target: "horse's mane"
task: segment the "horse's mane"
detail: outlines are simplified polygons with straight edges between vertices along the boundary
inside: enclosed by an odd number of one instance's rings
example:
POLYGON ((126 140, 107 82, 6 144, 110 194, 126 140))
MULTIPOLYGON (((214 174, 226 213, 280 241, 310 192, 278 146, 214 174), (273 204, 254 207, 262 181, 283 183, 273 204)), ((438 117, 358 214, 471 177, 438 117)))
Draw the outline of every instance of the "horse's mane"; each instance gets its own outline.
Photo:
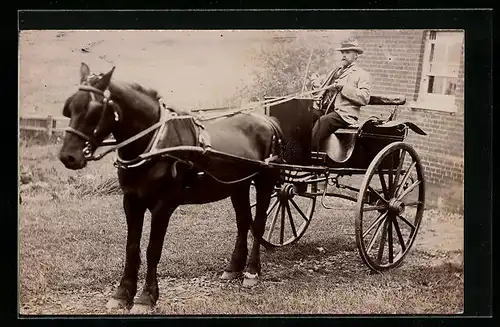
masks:
POLYGON ((157 90, 151 88, 145 87, 136 82, 132 82, 128 84, 130 87, 131 88, 142 93, 144 93, 148 95, 155 100, 161 99, 160 98, 160 96, 157 90))
MULTIPOLYGON (((155 102, 159 101, 162 97, 157 90, 152 88, 146 87, 136 82, 122 82, 114 85, 119 85, 122 92, 123 96, 127 96, 131 92, 127 92, 127 89, 136 91, 141 94, 145 95, 155 102)), ((177 108, 176 106, 166 105, 166 109, 167 109, 181 115, 193 115, 193 113, 187 110, 177 108)))

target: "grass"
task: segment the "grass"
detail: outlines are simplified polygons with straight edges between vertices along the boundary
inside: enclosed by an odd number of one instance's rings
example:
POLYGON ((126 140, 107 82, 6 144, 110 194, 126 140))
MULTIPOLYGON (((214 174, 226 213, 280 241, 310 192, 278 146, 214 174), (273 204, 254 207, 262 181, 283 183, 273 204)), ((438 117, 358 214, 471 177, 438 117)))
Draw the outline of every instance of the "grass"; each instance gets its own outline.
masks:
MULTIPOLYGON (((263 275, 261 284, 252 289, 242 289, 240 281, 220 282, 218 278, 229 258, 234 245, 236 226, 230 200, 197 206, 191 205, 178 208, 172 217, 166 237, 162 258, 159 265, 160 298, 153 314, 328 314, 449 314, 461 312, 463 307, 463 270, 448 264, 462 252, 461 235, 463 231, 461 216, 433 210, 427 210, 416 244, 402 266, 383 274, 372 274, 360 259, 355 243, 353 210, 324 210, 319 205, 307 232, 297 244, 273 251, 262 250, 263 275)), ((86 169, 76 172, 66 171, 56 159, 58 145, 21 147, 21 166, 32 168, 36 179, 48 181, 46 188, 34 188, 22 193, 23 201, 19 214, 19 250, 20 256, 19 287, 21 314, 106 314, 105 304, 121 276, 125 256, 126 226, 119 195, 102 195, 96 188, 108 176, 113 176, 111 160, 91 163, 86 169), (88 192, 86 196, 79 196, 80 192, 93 188, 95 192, 88 192), (53 192, 58 197, 42 196, 53 192)), ((145 261, 150 219, 147 214, 141 243, 143 263, 140 273, 139 288, 143 284, 145 261)))
MULTIPOLYGON (((178 208, 171 219, 159 267, 160 298, 153 314, 309 314, 418 313, 451 314, 463 311, 463 270, 448 264, 463 253, 463 216, 436 210, 427 210, 417 241, 401 267, 384 274, 372 274, 360 259, 355 243, 353 210, 323 210, 319 205, 309 228, 298 244, 274 251, 262 250, 263 275, 260 286, 250 289, 242 289, 240 281, 221 282, 217 279, 230 257, 236 235, 236 225, 230 201, 224 200, 216 203, 178 208)), ((19 144, 22 205, 19 211, 19 305, 21 314, 106 314, 105 305, 121 276, 125 255, 126 227, 120 195, 111 195, 103 186, 116 175, 112 154, 80 171, 69 171, 56 159, 60 144, 45 145, 33 139, 19 144)), ((199 56, 207 47, 196 42, 177 44, 166 33, 117 33, 108 31, 86 32, 28 31, 21 35, 20 81, 21 85, 20 112, 60 115, 64 101, 77 87, 80 61, 88 62, 92 70, 105 72, 116 64, 116 78, 133 80, 158 89, 168 102, 185 108, 222 106, 236 91, 251 82, 245 57, 247 52, 245 42, 230 51, 224 48, 210 56, 199 56), (79 49, 90 45, 90 52, 84 53, 79 49), (122 50, 126 44, 132 45, 125 54, 122 50), (199 67, 208 67, 202 75, 199 67)), ((141 245, 143 262, 145 258, 150 222, 146 215, 141 245)), ((144 277, 144 263, 140 273, 140 287, 144 277)), ((113 314, 126 314, 119 310, 113 314)))

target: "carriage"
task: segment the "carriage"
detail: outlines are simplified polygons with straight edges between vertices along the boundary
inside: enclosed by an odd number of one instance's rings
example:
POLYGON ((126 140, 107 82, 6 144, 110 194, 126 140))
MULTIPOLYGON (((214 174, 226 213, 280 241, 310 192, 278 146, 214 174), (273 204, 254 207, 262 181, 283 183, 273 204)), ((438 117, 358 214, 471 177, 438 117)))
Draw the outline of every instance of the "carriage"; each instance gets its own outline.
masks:
POLYGON ((108 303, 108 308, 133 306, 132 312, 152 309, 158 298, 157 269, 170 216, 178 206, 186 204, 202 204, 231 197, 238 230, 234 251, 221 279, 233 279, 243 274, 243 286, 255 285, 261 272, 260 245, 270 248, 280 247, 297 242, 309 226, 319 198, 323 207, 328 208, 327 199, 334 197, 355 202, 355 225, 356 243, 362 259, 373 271, 383 271, 400 265, 414 243, 422 218, 425 201, 425 182, 421 162, 414 148, 404 141, 410 130, 421 135, 426 134, 412 122, 394 120, 397 107, 407 102, 404 97, 371 95, 369 105, 395 106, 388 119, 371 117, 358 125, 336 131, 320 147, 318 152, 310 151, 314 98, 306 98, 315 91, 285 97, 268 99, 258 104, 265 106, 265 115, 239 115, 247 110, 253 111, 260 106, 242 107, 220 116, 229 118, 204 126, 200 119, 189 112, 166 107, 156 91, 134 83, 111 83, 114 67, 107 74, 91 74, 89 66, 82 62, 80 73, 81 84, 76 92, 66 100, 62 113, 71 119, 59 155, 60 160, 69 169, 83 169, 89 160, 97 160, 116 150, 119 183, 123 193, 123 205, 127 222, 126 260, 121 282, 108 303), (139 298, 134 301, 140 262, 140 239, 146 209, 151 212, 151 230, 147 252, 146 282, 139 298), (250 228, 255 237, 250 254, 247 247, 247 235, 250 228), (98 154, 94 152, 106 145, 112 146, 98 154), (116 140, 104 141, 111 133, 116 140), (250 203, 253 186, 255 203, 250 203))
POLYGON ((265 232, 261 242, 267 248, 281 247, 297 242, 305 233, 312 219, 319 198, 324 208, 335 209, 326 203, 328 198, 333 197, 355 202, 355 227, 356 243, 362 259, 373 271, 383 271, 400 265, 414 242, 423 214, 425 198, 425 184, 422 166, 418 155, 411 145, 404 142, 409 130, 422 135, 426 134, 413 123, 395 120, 396 109, 407 101, 404 96, 371 96, 369 105, 388 107, 394 107, 387 120, 371 117, 362 123, 338 130, 327 139, 319 152, 311 152, 310 143, 313 120, 311 108, 314 100, 310 98, 296 98, 265 107, 265 113, 278 119, 284 134, 282 147, 284 163, 270 165, 282 172, 280 182, 275 188, 269 208, 265 232))
MULTIPOLYGON (((281 178, 274 189, 268 209, 265 230, 260 242, 267 250, 294 244, 306 233, 315 212, 318 202, 326 209, 350 210, 347 206, 335 207, 328 205, 328 198, 337 198, 354 202, 356 244, 363 262, 373 271, 381 272, 399 266, 411 248, 418 232, 425 205, 425 181, 421 160, 413 147, 404 142, 410 130, 420 135, 427 134, 412 122, 395 119, 399 106, 406 104, 406 97, 397 95, 371 95, 368 105, 392 108, 387 120, 372 116, 360 123, 336 131, 321 146, 318 152, 311 151, 311 132, 313 124, 313 103, 315 99, 311 97, 267 97, 265 101, 264 114, 277 120, 283 132, 283 137, 280 141, 281 153, 270 160, 258 161, 196 146, 180 146, 148 152, 129 164, 165 155, 178 158, 193 152, 220 159, 229 163, 243 163, 280 171, 281 178)), ((255 217, 255 190, 251 195, 252 217, 255 217)), ((225 117, 229 114, 222 114, 217 117, 225 117)), ((257 107, 250 106, 252 112, 257 107)))

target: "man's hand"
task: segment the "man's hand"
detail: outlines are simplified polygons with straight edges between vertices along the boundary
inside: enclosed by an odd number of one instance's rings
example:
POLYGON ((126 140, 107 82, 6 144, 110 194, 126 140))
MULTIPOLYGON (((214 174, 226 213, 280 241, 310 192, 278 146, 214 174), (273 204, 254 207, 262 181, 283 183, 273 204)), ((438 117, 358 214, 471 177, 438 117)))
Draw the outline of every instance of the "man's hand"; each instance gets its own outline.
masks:
POLYGON ((342 80, 338 80, 334 81, 333 86, 333 88, 337 90, 337 91, 341 91, 344 86, 346 82, 346 80, 344 79, 340 79, 342 80))

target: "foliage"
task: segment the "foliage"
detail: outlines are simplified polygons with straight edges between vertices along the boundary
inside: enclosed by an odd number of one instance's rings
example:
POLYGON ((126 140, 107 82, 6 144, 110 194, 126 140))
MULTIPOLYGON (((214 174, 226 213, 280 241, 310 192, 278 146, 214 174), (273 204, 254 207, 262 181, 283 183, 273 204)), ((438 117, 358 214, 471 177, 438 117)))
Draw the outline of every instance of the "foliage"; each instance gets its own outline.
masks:
POLYGON ((292 39, 275 39, 271 42, 265 43, 255 52, 253 59, 255 63, 255 84, 252 91, 261 96, 281 96, 296 93, 301 91, 304 84, 304 78, 306 75, 305 86, 305 90, 310 90, 312 81, 311 76, 315 73, 319 74, 322 79, 336 66, 336 52, 329 39, 315 38, 302 39, 294 38, 292 39))

